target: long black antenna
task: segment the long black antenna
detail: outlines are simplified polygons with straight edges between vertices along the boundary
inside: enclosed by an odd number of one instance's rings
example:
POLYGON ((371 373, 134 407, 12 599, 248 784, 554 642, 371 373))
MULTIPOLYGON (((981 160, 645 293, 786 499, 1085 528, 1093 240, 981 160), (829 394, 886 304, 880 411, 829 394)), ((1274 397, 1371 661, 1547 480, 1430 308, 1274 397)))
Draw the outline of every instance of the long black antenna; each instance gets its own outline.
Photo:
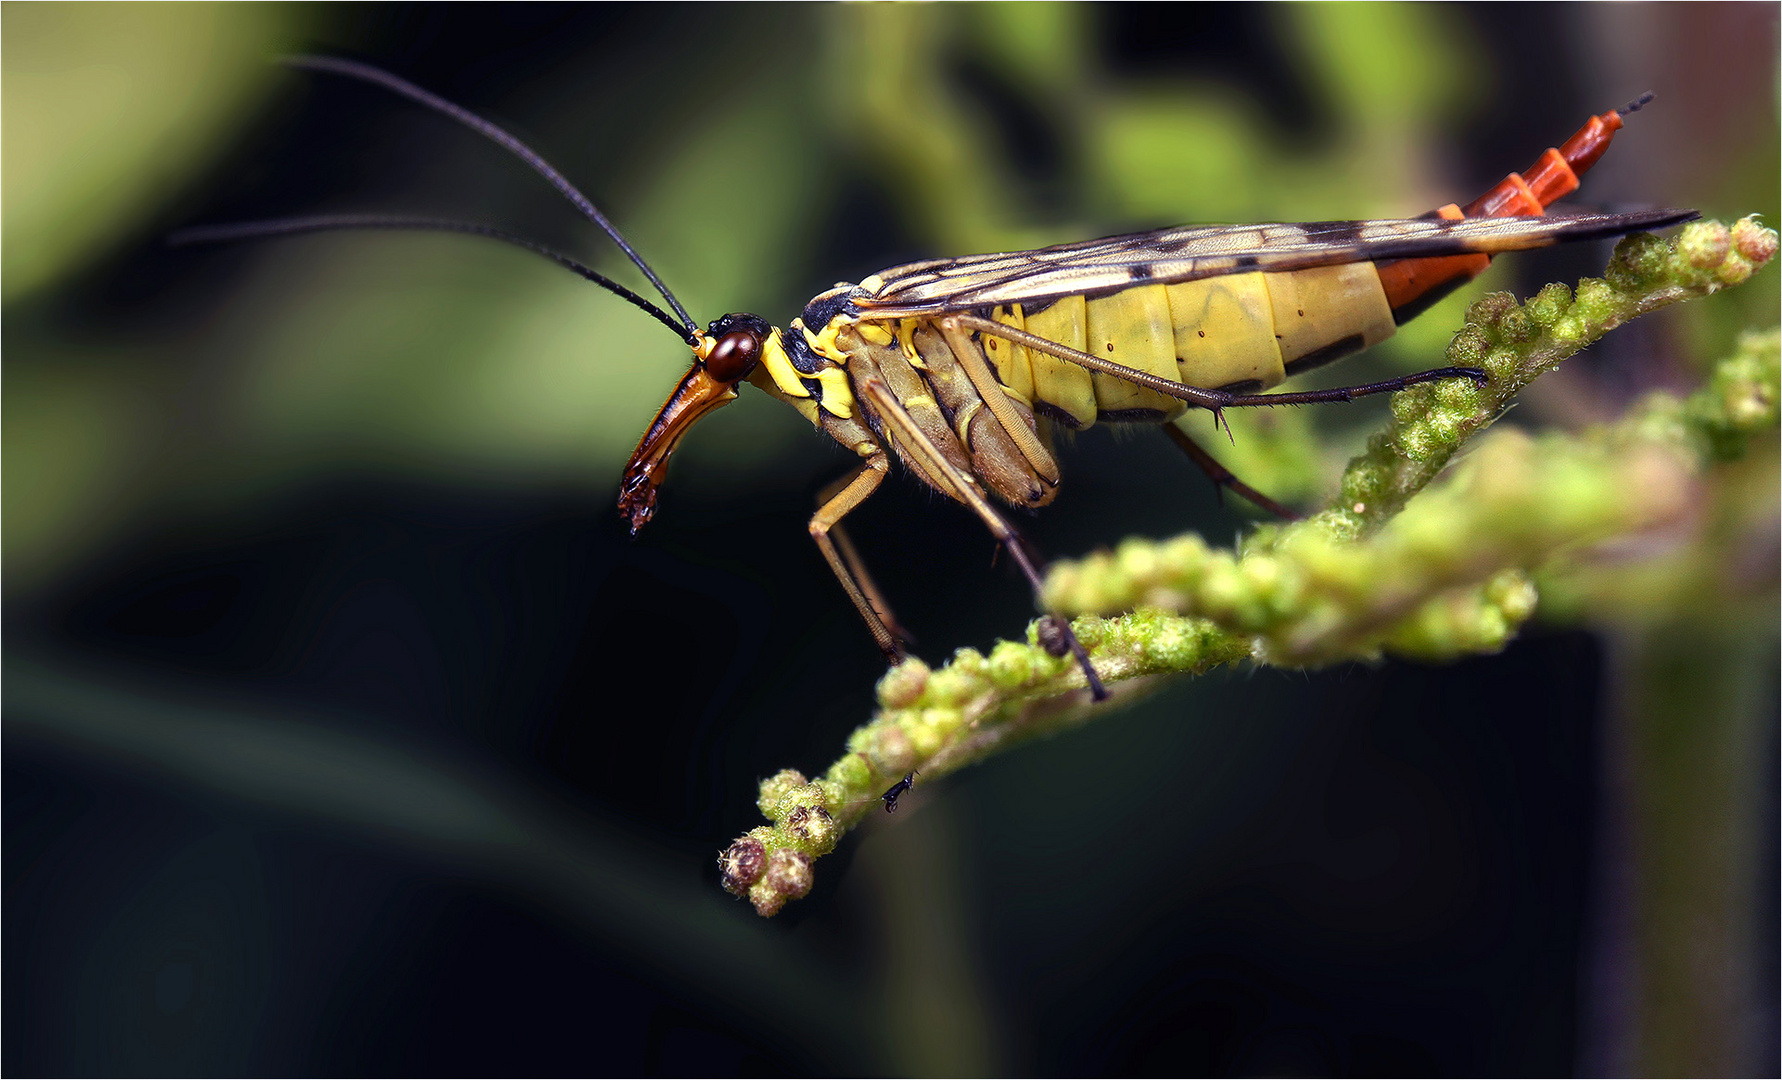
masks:
POLYGON ((698 326, 667 287, 596 206, 548 162, 519 139, 498 126, 393 74, 367 64, 333 57, 299 55, 285 58, 281 62, 294 68, 334 74, 376 84, 453 119, 504 147, 542 176, 609 236, 657 289, 682 322, 676 332, 691 340, 698 336, 698 326))
POLYGON ((235 242, 277 236, 336 230, 372 229, 438 231, 479 235, 522 247, 551 259, 631 303, 660 321, 678 335, 693 341, 698 337, 668 314, 647 300, 571 257, 539 243, 491 226, 443 219, 373 215, 319 215, 194 227, 178 230, 167 237, 169 246, 235 242))

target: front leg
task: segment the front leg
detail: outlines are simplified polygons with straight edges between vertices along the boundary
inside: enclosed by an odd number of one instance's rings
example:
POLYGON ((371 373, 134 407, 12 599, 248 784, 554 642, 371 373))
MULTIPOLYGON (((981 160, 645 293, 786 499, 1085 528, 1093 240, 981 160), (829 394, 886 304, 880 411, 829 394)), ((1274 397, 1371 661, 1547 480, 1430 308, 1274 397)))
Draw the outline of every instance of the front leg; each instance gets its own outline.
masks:
POLYGON ((841 519, 873 493, 882 483, 888 471, 888 458, 881 449, 873 453, 856 471, 824 493, 826 499, 809 521, 809 533, 889 662, 896 665, 905 658, 895 619, 840 526, 841 519))

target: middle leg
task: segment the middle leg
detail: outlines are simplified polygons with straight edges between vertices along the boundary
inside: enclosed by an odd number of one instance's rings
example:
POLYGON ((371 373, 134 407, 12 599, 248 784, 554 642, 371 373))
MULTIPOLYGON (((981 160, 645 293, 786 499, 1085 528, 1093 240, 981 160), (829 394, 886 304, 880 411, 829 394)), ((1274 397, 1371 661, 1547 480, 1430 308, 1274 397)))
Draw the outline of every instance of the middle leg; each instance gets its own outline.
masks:
POLYGON ((841 519, 874 492, 882 483, 890 467, 886 454, 879 449, 851 474, 826 490, 822 504, 809 521, 809 533, 889 662, 895 665, 904 659, 900 633, 896 633, 896 622, 845 535, 832 537, 831 532, 839 532, 841 519), (837 538, 846 546, 838 548, 837 538))
POLYGON ((1194 439, 1171 421, 1161 425, 1163 431, 1207 476, 1221 494, 1228 488, 1254 505, 1287 521, 1299 520, 1301 515, 1246 484, 1197 443, 1194 439))

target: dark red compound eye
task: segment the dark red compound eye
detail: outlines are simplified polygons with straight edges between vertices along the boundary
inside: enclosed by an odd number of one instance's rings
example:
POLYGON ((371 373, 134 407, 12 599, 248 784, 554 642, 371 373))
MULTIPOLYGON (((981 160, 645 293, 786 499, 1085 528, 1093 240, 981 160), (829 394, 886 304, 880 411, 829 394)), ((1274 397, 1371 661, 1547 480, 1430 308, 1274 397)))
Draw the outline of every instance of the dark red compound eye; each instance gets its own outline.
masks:
POLYGON ((758 362, 763 339, 758 335, 748 331, 733 331, 721 337, 714 346, 705 361, 706 369, 713 379, 726 383, 739 381, 747 376, 758 362))

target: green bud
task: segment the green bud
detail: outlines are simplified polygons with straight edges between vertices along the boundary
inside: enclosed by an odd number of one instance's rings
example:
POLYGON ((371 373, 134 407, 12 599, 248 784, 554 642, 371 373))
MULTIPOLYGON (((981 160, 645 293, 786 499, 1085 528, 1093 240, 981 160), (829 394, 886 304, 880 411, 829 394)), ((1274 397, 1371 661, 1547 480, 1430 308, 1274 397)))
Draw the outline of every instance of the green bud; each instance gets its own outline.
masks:
POLYGON ((1486 596, 1502 613, 1505 619, 1512 624, 1519 625, 1532 617, 1539 603, 1539 593, 1533 581, 1521 570, 1509 570, 1492 577, 1486 588, 1486 596))
POLYGON ((1367 504, 1371 504, 1378 498, 1391 478, 1387 470, 1382 464, 1369 458, 1357 459, 1342 476, 1340 504, 1355 513, 1365 513, 1367 504), (1365 504, 1358 510, 1353 507, 1356 503, 1365 504))
MULTIPOLYGON (((933 673, 929 679, 924 701, 932 706, 954 707, 963 704, 979 693, 981 689, 979 681, 966 671, 959 670, 950 665, 938 672, 933 673)), ((971 650, 978 664, 982 663, 982 656, 971 650)), ((959 650, 962 654, 968 650, 959 650)))
POLYGON ((1616 293, 1604 280, 1587 277, 1579 282, 1576 294, 1575 307, 1582 319, 1590 323, 1600 323, 1611 317, 1618 300, 1616 293))
POLYGON ((1544 328, 1551 328, 1558 319, 1568 311, 1572 303, 1572 292, 1566 285, 1559 283, 1552 283, 1543 287, 1536 296, 1524 309, 1537 326, 1544 328))
MULTIPOLYGON (((939 751, 944 744, 946 736, 943 725, 921 722, 910 725, 907 734, 914 754, 917 760, 925 760, 939 751)), ((955 725, 947 724, 949 728, 955 725)))
POLYGON ((1005 691, 1012 690, 1022 686, 1036 677, 1034 652, 1037 648, 1037 620, 1029 628, 1029 645, 1023 645, 1006 641, 999 642, 993 648, 988 660, 988 675, 994 686, 1005 691))
POLYGON ((1777 231, 1763 227, 1755 216, 1748 216, 1735 223, 1731 230, 1730 238, 1736 250, 1744 259, 1757 266, 1765 265, 1776 255, 1778 247, 1778 236, 1777 231))
MULTIPOLYGON (((1436 386, 1436 398, 1441 407, 1448 410, 1469 409, 1477 403, 1480 395, 1480 388, 1469 379, 1457 378, 1444 380, 1436 386)), ((1493 356, 1499 351, 1493 349, 1493 356)))
POLYGON ((1466 322, 1477 327, 1494 339, 1499 328, 1499 323, 1503 316, 1516 307, 1516 300, 1512 294, 1505 292, 1488 293, 1469 306, 1466 315, 1466 322))
MULTIPOLYGON (((1506 313, 1500 322, 1500 328, 1503 336, 1507 341, 1517 344, 1524 344, 1536 340, 1540 335, 1541 327, 1525 308, 1519 307, 1506 313)), ((1483 366, 1474 363, 1470 366, 1483 366)))
POLYGON ((784 769, 760 784, 757 805, 763 816, 771 820, 778 820, 783 816, 781 808, 788 795, 795 789, 807 784, 807 778, 796 769, 784 769))
POLYGON ((1108 632, 1110 621, 1092 616, 1083 616, 1072 621, 1073 632, 1085 649, 1095 649, 1102 645, 1108 632))
MULTIPOLYGON (((969 682, 974 682, 985 677, 987 673, 985 657, 976 649, 968 647, 957 650, 947 668, 950 674, 961 676, 969 682)), ((969 693, 975 693, 977 689, 974 685, 969 693)))
POLYGON ((1606 280, 1619 289, 1630 292, 1648 288, 1662 280, 1667 274, 1671 248, 1662 240, 1650 234, 1643 233, 1627 237, 1618 244, 1604 275, 1606 280))
MULTIPOLYGON (((1512 347, 1493 348, 1486 357, 1482 365, 1495 384, 1508 384, 1517 377, 1522 360, 1521 355, 1512 347)), ((1534 327, 1532 320, 1525 320, 1526 325, 1535 331, 1537 337, 1539 329, 1534 327)))
POLYGON ((1447 357, 1450 363, 1456 366, 1483 366, 1484 357, 1491 346, 1490 336, 1477 327, 1469 325, 1454 336, 1447 351, 1447 357))
POLYGON ((846 792, 860 790, 872 783, 874 775, 870 760, 861 752, 851 752, 834 763, 826 774, 826 780, 842 789, 842 793, 830 793, 829 805, 840 805, 847 797, 846 792))
POLYGON ((909 657, 886 673, 880 680, 877 687, 877 696, 880 706, 887 709, 906 708, 919 700, 926 686, 930 673, 928 666, 919 658, 909 657))
POLYGON ((802 850, 814 855, 826 854, 833 848, 841 833, 834 819, 827 810, 819 806, 800 806, 791 812, 784 825, 785 831, 802 850))
POLYGON ((783 824, 800 809, 825 808, 829 798, 820 784, 806 783, 789 787, 781 797, 776 807, 766 816, 777 823, 783 824))
POLYGON ((1730 232, 1725 225, 1717 221, 1697 221, 1685 225, 1678 235, 1676 242, 1676 250, 1691 266, 1705 270, 1718 266, 1725 258, 1731 244, 1730 232))
POLYGON ((1221 560, 1209 566, 1201 581, 1198 591, 1199 606, 1206 614, 1216 619, 1228 617, 1245 598, 1245 589, 1234 564, 1228 560, 1221 560))
POLYGON ((902 775, 915 766, 916 752, 908 736, 902 727, 895 723, 881 721, 873 726, 873 744, 868 753, 874 772, 880 776, 902 775))
POLYGON ((769 917, 777 913, 787 901, 801 898, 808 894, 814 881, 810 858, 802 853, 782 849, 770 853, 763 875, 749 891, 749 897, 759 915, 769 917))
MULTIPOLYGON (((1415 394, 1408 390, 1392 395, 1390 402, 1390 408, 1393 418, 1401 424, 1413 423, 1427 412, 1427 406, 1422 395, 1415 394)), ((1422 389, 1420 386, 1412 389, 1422 389)))

